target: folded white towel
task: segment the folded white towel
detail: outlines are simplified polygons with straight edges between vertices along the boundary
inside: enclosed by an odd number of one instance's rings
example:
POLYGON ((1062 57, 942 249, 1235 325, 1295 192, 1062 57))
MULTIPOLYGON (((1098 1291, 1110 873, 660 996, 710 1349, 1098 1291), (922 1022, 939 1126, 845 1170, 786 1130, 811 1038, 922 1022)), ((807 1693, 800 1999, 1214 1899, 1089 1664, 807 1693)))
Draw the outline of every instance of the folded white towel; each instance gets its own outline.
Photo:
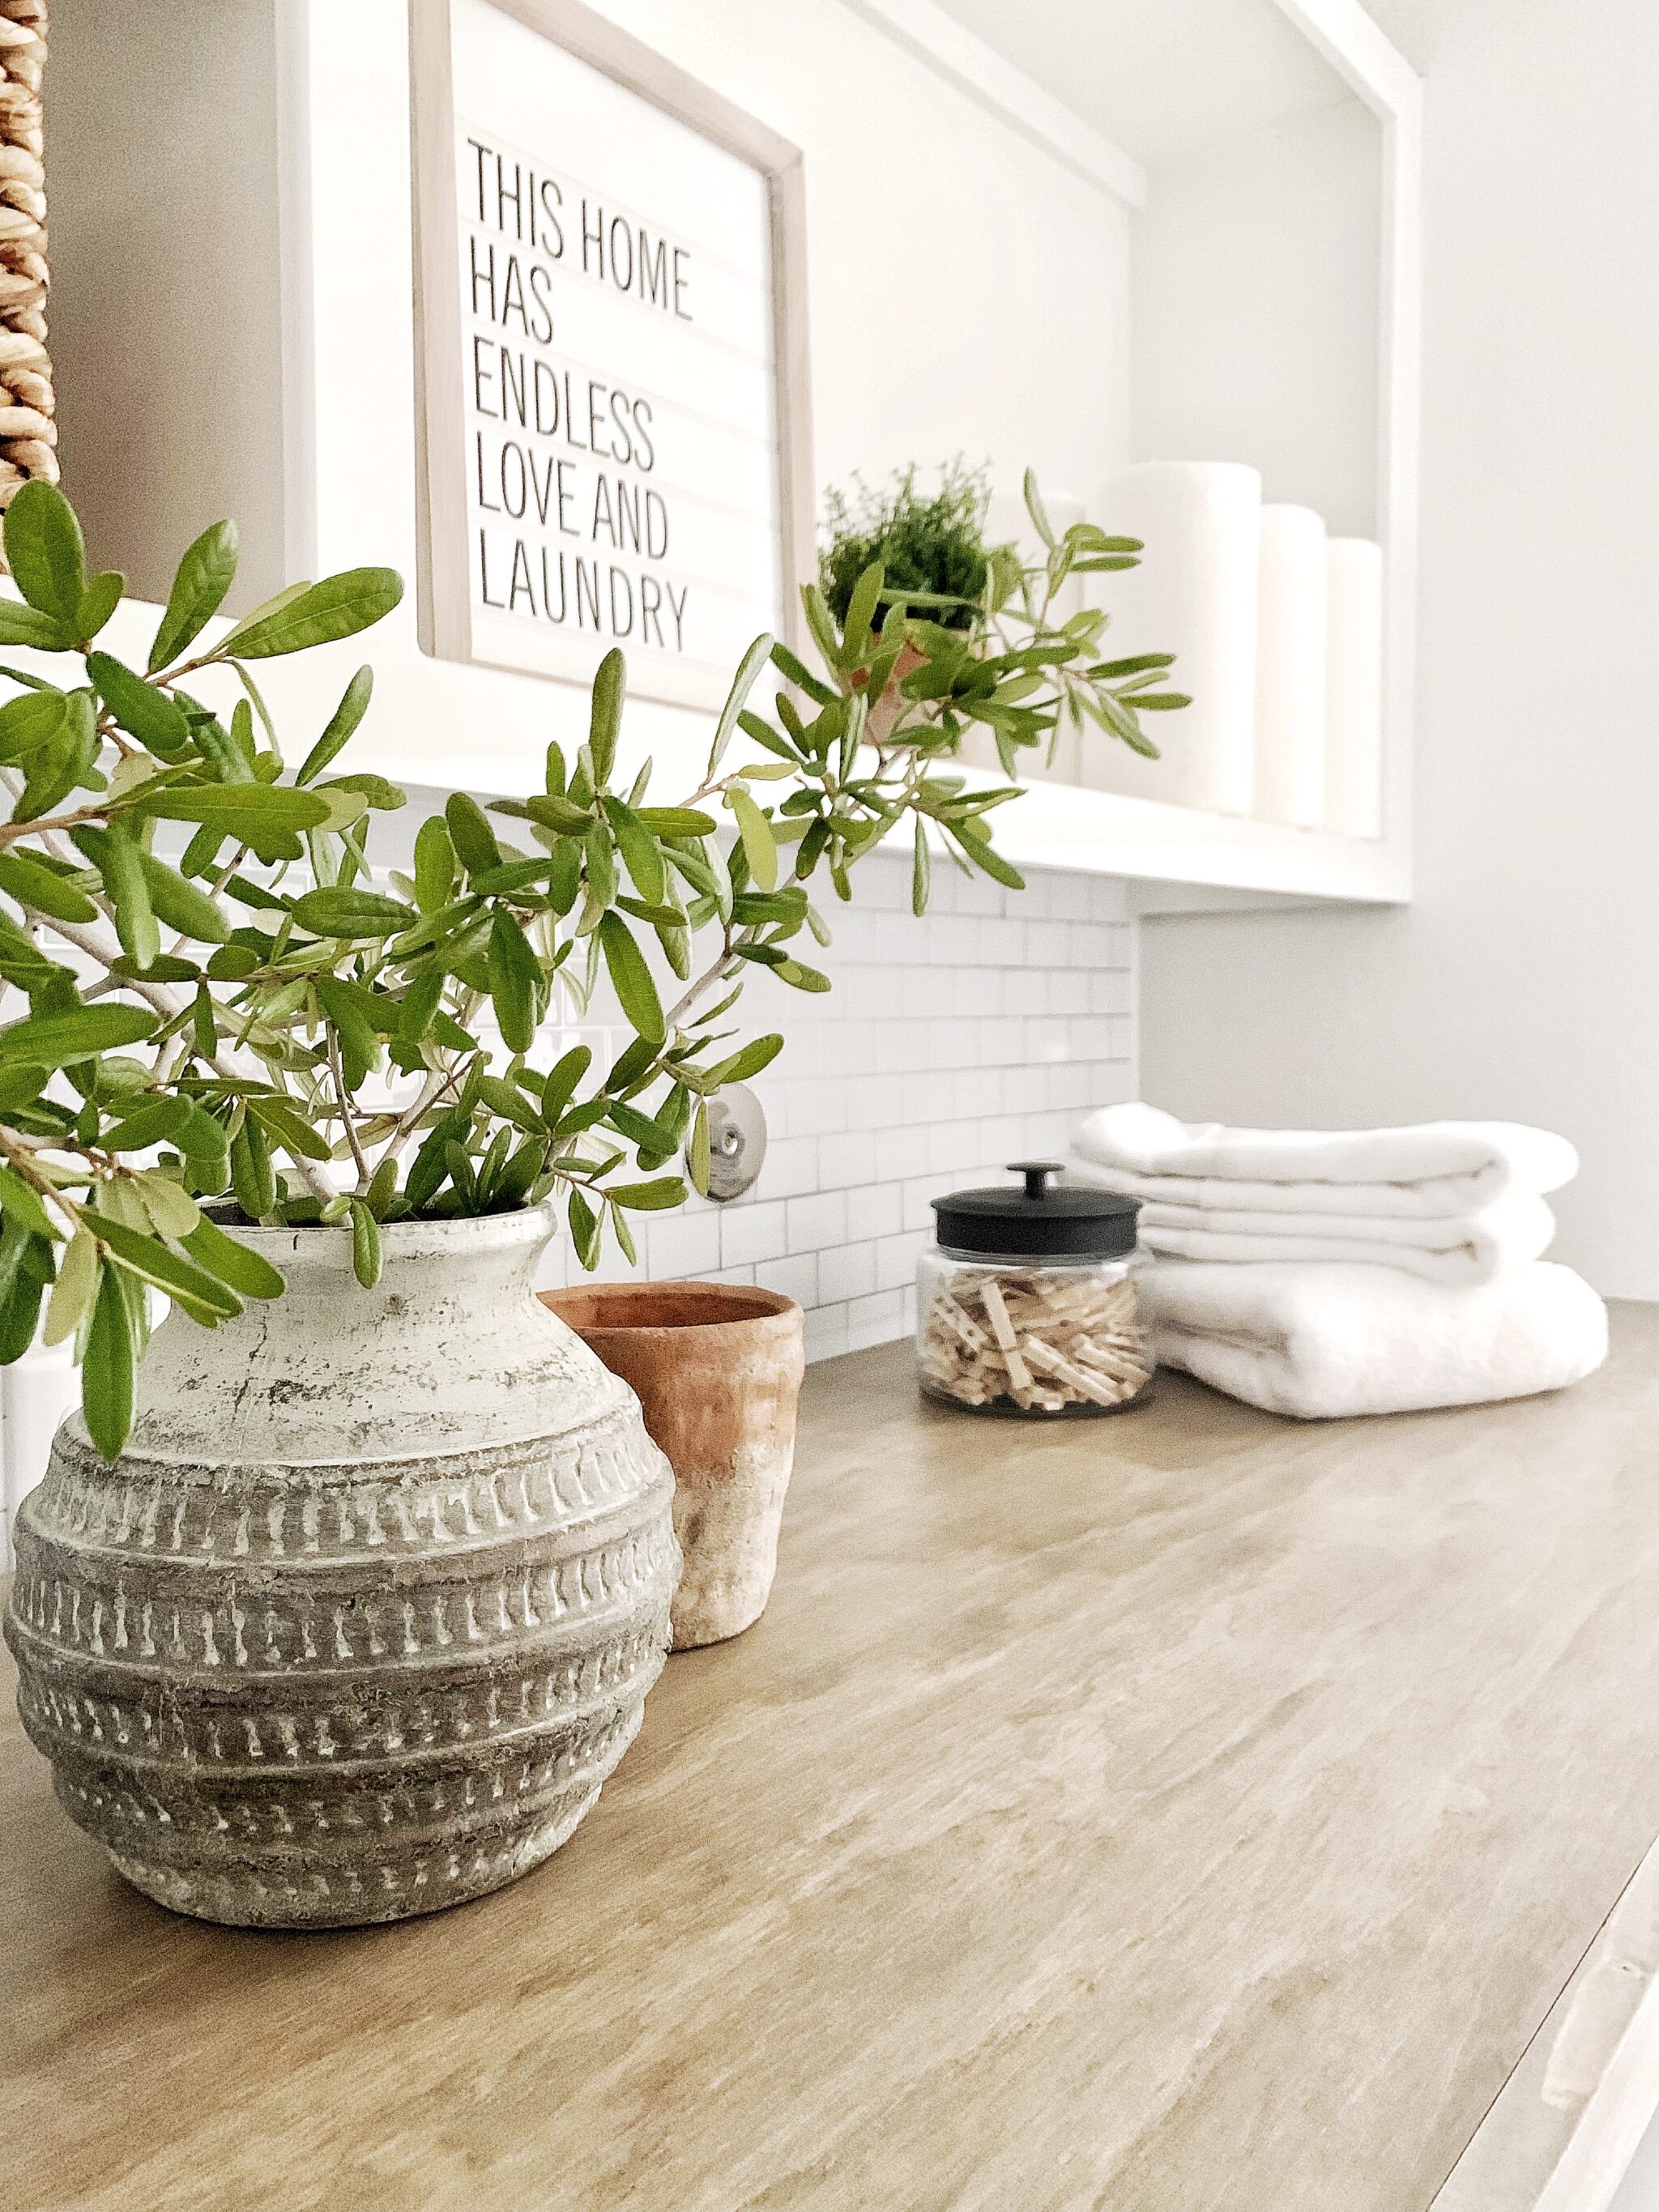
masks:
POLYGON ((1224 1265, 1166 1260, 1138 1279, 1159 1360, 1258 1407, 1300 1418, 1343 1418, 1482 1402, 1558 1389, 1595 1370, 1607 1356, 1607 1310, 1588 1284, 1563 1265, 1541 1261, 1510 1270, 1482 1286, 1452 1289, 1421 1281, 1397 1269, 1356 1265, 1277 1263, 1224 1265))
POLYGON ((1407 1127, 1351 1132, 1260 1131, 1184 1122, 1157 1109, 1138 1103, 1101 1109, 1083 1123, 1072 1139, 1074 1156, 1103 1172, 1092 1179, 1145 1200, 1240 1211, 1451 1218, 1472 1215, 1512 1192, 1547 1194, 1571 1181, 1577 1170, 1577 1153, 1566 1139, 1547 1132, 1506 1122, 1435 1122, 1407 1127))
MULTIPOLYGON (((1476 1213, 1446 1218, 1322 1213, 1297 1215, 1265 1210, 1235 1211, 1154 1201, 1144 1203, 1139 1218, 1141 1240, 1155 1251, 1194 1261, 1347 1262, 1395 1267, 1432 1282, 1453 1285, 1487 1282, 1502 1269, 1538 1260, 1554 1239, 1555 1220, 1544 1199, 1517 1191, 1476 1213)), ((1090 1181, 1091 1163, 1069 1164, 1068 1180, 1090 1181)))

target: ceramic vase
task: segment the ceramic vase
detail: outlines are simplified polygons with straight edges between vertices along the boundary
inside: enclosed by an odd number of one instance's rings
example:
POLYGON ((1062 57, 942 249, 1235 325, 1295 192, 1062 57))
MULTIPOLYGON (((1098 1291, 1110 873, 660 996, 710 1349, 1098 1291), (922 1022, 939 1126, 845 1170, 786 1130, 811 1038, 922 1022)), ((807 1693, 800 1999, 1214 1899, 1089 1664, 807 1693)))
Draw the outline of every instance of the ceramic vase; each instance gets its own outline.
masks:
POLYGON ((381 1281, 368 1292, 352 1277, 349 1235, 323 1228, 237 1231, 287 1277, 288 1293, 207 1333, 175 1311, 162 1324, 138 1373, 138 1411, 126 1450, 106 1464, 74 1413, 58 1430, 45 1481, 21 1505, 6 1634, 19 1662, 21 1718, 52 1766, 58 1798, 136 1887, 178 1911, 242 1926, 318 1927, 398 1919, 495 1890, 543 1861, 574 1831, 633 1738, 670 1638, 669 1608, 678 1571, 668 1462, 646 1433, 636 1398, 532 1293, 533 1269, 554 1224, 544 1211, 386 1228, 381 1281))
POLYGON ((676 1474, 674 1522, 686 1565, 672 1613, 675 1650, 724 1641, 751 1626, 765 1607, 775 1574, 781 1520, 793 1459, 798 1401, 804 1371, 804 1317, 799 1304, 778 1294, 739 1286, 687 1282, 586 1286, 544 1295, 544 1299, 638 1395, 649 1432, 666 1453, 676 1474))

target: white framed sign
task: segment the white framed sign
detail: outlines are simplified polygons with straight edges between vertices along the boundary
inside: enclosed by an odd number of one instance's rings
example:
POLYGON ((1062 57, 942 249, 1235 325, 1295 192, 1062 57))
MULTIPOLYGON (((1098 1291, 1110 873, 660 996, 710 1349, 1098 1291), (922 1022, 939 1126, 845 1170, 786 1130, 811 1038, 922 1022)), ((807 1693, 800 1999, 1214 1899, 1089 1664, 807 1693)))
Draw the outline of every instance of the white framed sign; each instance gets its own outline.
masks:
POLYGON ((611 646, 625 649, 633 691, 692 708, 719 705, 745 646, 763 629, 793 635, 797 587, 814 563, 800 155, 797 149, 574 0, 410 0, 422 522, 419 609, 422 644, 434 655, 586 683, 611 646))

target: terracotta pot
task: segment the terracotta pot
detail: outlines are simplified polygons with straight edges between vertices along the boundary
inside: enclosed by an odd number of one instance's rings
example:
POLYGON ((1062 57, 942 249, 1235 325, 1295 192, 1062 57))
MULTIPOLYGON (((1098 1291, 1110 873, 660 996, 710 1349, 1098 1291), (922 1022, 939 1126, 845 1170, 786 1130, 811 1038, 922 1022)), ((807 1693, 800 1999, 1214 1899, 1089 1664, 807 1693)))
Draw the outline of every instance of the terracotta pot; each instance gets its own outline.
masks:
POLYGON ((685 1563, 672 1609, 673 1649, 689 1649, 730 1638, 750 1626, 763 1611, 774 1577, 781 1511, 793 1464, 798 1400, 805 1364, 803 1312, 796 1303, 779 1294, 734 1285, 672 1282, 593 1285, 542 1294, 544 1302, 639 1395, 649 1436, 664 1449, 675 1471, 674 1524, 685 1563))
MULTIPOLYGON (((901 650, 890 678, 879 696, 867 703, 866 735, 871 743, 879 744, 887 741, 906 704, 898 688, 903 678, 923 665, 925 657, 920 650, 907 641, 901 650)), ((854 690, 867 688, 868 669, 854 671, 850 680, 854 690)))
POLYGON ((498 1888, 548 1856, 577 1826, 633 1737, 669 1640, 669 1601, 678 1570, 668 1464, 644 1432, 637 1401, 531 1293, 534 1267, 554 1228, 546 1210, 386 1228, 383 1277, 372 1292, 355 1282, 348 1236, 317 1227, 236 1232, 287 1276, 287 1294, 205 1333, 173 1309, 139 1370, 137 1419, 120 1459, 105 1463, 74 1413, 59 1430, 45 1481, 22 1504, 6 1636, 17 1656, 23 1724, 52 1763, 59 1802, 138 1889, 182 1913, 243 1925, 316 1928, 401 1918, 498 1888))

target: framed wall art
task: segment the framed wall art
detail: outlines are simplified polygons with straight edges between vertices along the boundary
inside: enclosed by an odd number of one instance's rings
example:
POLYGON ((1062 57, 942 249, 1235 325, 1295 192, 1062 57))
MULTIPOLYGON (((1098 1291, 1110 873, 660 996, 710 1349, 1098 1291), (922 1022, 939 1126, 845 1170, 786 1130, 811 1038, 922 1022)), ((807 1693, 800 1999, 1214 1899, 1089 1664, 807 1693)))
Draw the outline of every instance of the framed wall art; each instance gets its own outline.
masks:
POLYGON ((814 570, 801 161, 798 149, 574 0, 411 0, 421 641, 435 656, 584 682, 611 645, 625 648, 634 691, 677 706, 717 706, 745 645, 761 629, 793 634, 797 583, 814 570))

